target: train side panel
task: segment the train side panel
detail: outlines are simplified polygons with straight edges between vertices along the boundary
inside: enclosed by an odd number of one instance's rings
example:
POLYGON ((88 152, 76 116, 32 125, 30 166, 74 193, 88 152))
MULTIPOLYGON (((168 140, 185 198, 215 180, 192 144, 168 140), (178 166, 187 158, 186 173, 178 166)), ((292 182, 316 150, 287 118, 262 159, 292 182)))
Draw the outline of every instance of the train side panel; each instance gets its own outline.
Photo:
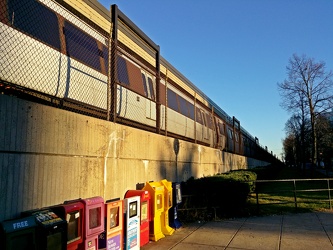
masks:
POLYGON ((54 96, 63 97, 66 89, 67 69, 67 60, 66 56, 44 44, 28 36, 24 35, 20 32, 0 22, 0 78, 5 81, 9 82, 28 88, 54 96))

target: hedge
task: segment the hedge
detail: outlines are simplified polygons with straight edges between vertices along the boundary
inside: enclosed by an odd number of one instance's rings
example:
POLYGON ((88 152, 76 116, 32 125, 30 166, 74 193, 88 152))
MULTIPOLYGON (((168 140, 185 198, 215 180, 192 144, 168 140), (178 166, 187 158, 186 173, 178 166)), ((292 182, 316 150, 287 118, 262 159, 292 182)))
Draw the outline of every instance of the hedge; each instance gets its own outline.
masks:
POLYGON ((254 191, 255 187, 256 175, 254 172, 243 170, 239 170, 226 173, 205 177, 198 179, 191 178, 186 182, 182 183, 182 194, 191 196, 190 201, 185 201, 186 204, 183 204, 183 207, 190 208, 202 208, 206 207, 207 209, 214 208, 214 211, 218 211, 218 216, 233 216, 242 215, 246 206, 247 199, 250 192, 254 191))

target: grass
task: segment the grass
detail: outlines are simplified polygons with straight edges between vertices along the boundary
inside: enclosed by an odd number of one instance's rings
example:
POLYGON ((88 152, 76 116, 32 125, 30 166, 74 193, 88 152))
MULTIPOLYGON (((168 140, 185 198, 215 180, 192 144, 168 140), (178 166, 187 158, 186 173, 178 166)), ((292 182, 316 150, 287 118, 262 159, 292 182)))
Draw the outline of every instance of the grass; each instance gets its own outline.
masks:
MULTIPOLYGON (((266 215, 269 214, 277 214, 295 212, 305 212, 329 209, 329 194, 327 189, 329 184, 330 188, 333 189, 333 179, 328 181, 321 178, 327 178, 319 173, 305 173, 296 169, 286 168, 276 170, 275 178, 269 178, 276 180, 273 182, 258 182, 256 187, 258 194, 259 207, 257 204, 257 198, 256 193, 251 193, 248 200, 249 212, 251 214, 257 213, 266 215), (297 203, 295 205, 295 194, 297 203), (293 179, 298 179, 294 181, 293 179)), ((333 197, 333 191, 330 191, 331 200, 333 197)), ((257 175, 265 177, 265 174, 257 175)), ((333 207, 333 199, 331 201, 333 207)))

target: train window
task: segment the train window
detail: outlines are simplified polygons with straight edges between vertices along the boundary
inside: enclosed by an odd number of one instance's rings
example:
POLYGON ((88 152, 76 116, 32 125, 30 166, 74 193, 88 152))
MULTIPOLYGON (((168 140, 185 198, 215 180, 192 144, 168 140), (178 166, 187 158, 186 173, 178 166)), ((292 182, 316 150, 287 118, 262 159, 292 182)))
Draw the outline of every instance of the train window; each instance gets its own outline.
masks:
POLYGON ((194 105, 188 102, 189 117, 190 118, 193 120, 195 119, 195 114, 194 111, 195 113, 194 109, 195 111, 194 105))
POLYGON ((129 80, 127 68, 126 61, 125 59, 119 56, 117 58, 117 70, 118 82, 124 84, 129 85, 129 80))
POLYGON ((240 123, 234 116, 233 119, 233 123, 236 130, 239 130, 240 128, 240 123))
POLYGON ((242 144, 245 145, 247 144, 246 139, 246 138, 242 136, 242 144))
POLYGON ((146 77, 146 73, 141 72, 143 73, 141 73, 143 87, 144 91, 144 95, 148 98, 152 100, 155 100, 155 93, 154 86, 152 78, 147 75, 146 77))
POLYGON ((160 84, 159 92, 160 94, 160 101, 162 105, 166 105, 166 86, 164 84, 160 84))
POLYGON ((146 77, 144 73, 141 74, 142 78, 142 81, 144 89, 144 93, 147 98, 148 96, 148 91, 147 86, 146 77))
POLYGON ((109 63, 108 59, 109 61, 108 55, 109 51, 108 53, 108 47, 104 46, 103 47, 103 55, 104 61, 106 72, 108 72, 108 67, 109 63))
POLYGON ((101 54, 98 48, 96 40, 77 28, 69 22, 65 21, 65 26, 64 28, 66 40, 66 45, 67 53, 69 56, 78 60, 99 71, 101 71, 100 62, 100 58, 101 54))
POLYGON ((176 93, 169 89, 167 89, 167 97, 168 107, 178 112, 179 110, 178 106, 177 97, 176 93))
POLYGON ((225 124, 223 122, 219 121, 218 124, 218 126, 220 134, 224 135, 225 133, 225 124))
POLYGON ((238 142, 239 142, 239 137, 238 133, 235 133, 235 141, 238 142))
POLYGON ((189 115, 187 104, 188 103, 183 97, 179 96, 178 97, 178 98, 180 106, 180 113, 188 117, 189 115))
POLYGON ((148 78, 148 82, 150 93, 150 98, 153 100, 155 100, 154 87, 152 79, 149 77, 148 78))
POLYGON ((228 130, 228 135, 231 140, 233 140, 233 133, 231 129, 229 127, 228 130))
POLYGON ((206 113, 207 127, 211 129, 213 128, 213 123, 211 114, 206 113))
POLYGON ((203 119, 201 115, 201 112, 199 108, 196 108, 196 121, 201 124, 204 125, 204 123, 203 119))
POLYGON ((8 16, 10 21, 14 27, 20 30, 29 34, 39 40, 59 50, 60 50, 60 44, 58 20, 56 14, 49 9, 43 5, 35 1, 27 0, 8 0, 8 16))
POLYGON ((203 125, 207 127, 207 123, 204 111, 201 110, 202 117, 203 123, 203 125))

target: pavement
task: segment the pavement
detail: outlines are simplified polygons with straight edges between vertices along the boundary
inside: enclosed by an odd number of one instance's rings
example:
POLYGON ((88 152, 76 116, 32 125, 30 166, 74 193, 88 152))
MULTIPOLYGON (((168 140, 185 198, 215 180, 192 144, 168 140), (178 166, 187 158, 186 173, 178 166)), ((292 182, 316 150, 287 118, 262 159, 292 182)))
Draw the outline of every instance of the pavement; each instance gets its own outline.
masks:
POLYGON ((203 249, 207 250, 214 249, 262 249, 269 250, 273 249, 286 250, 297 249, 306 250, 322 249, 320 250, 333 249, 333 210, 323 212, 303 213, 280 215, 265 216, 229 219, 220 221, 198 222, 183 225, 181 228, 176 230, 173 235, 165 237, 156 242, 151 241, 140 249, 142 250, 159 249, 163 250, 166 249, 181 250, 192 249, 190 250, 203 249))

